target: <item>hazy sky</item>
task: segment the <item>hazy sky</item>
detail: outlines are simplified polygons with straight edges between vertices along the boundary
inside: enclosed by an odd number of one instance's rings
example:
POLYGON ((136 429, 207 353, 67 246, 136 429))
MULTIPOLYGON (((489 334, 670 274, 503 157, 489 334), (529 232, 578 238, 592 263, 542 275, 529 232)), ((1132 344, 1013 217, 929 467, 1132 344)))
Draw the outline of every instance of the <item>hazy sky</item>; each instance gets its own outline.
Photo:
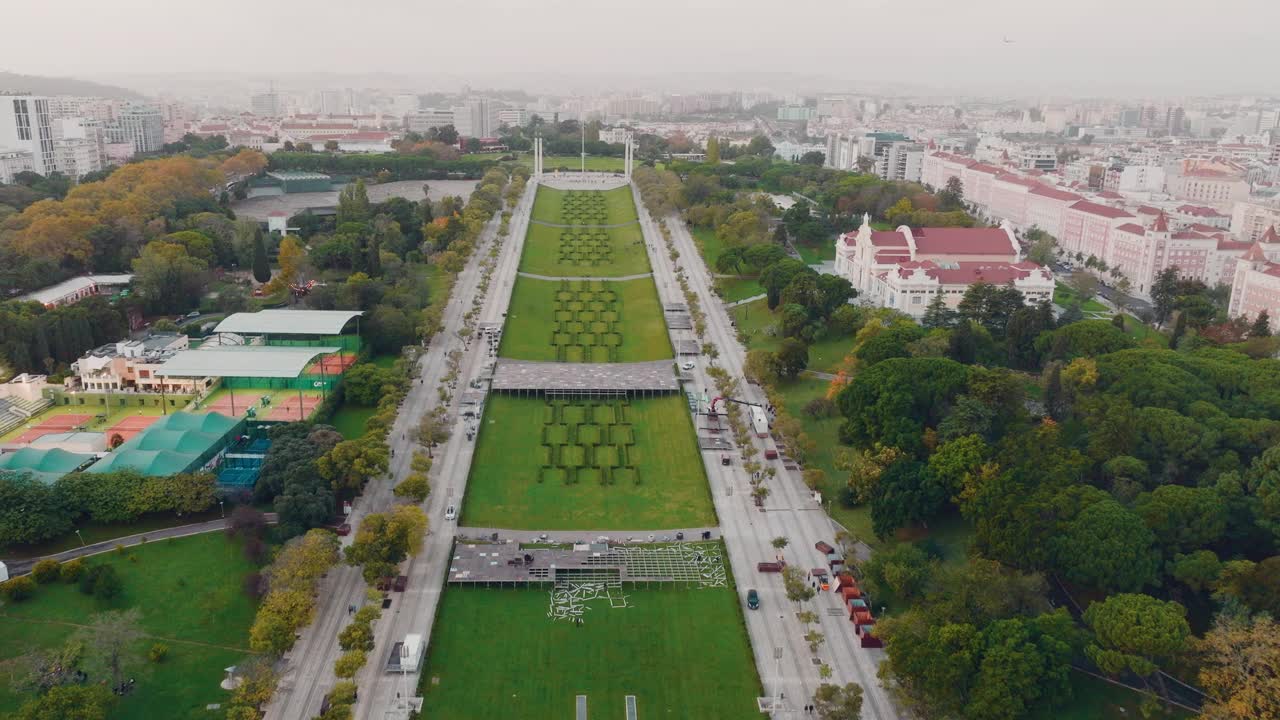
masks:
POLYGON ((264 73, 321 71, 430 73, 577 72, 643 73, 760 71, 818 73, 850 81, 899 81, 968 90, 1086 93, 1148 88, 1151 93, 1264 92, 1280 89, 1273 32, 1280 24, 1280 0, 1216 0, 1190 8, 1175 0, 457 0, 220 0, 59 0, 59 2, 0 2, 0 17, 10 29, 0 50, 0 70, 37 74, 102 77, 106 73, 214 71, 264 73))

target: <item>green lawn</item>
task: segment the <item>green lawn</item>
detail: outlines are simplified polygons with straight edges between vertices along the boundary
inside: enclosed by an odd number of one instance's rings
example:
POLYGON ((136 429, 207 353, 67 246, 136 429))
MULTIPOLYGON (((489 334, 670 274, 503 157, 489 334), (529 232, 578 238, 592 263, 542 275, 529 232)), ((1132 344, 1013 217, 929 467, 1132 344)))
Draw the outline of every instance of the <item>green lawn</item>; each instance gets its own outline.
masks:
MULTIPOLYGON (((579 170, 582 165, 581 157, 576 155, 546 155, 543 159, 545 172, 552 172, 562 168, 573 171, 579 170)), ((622 172, 624 168, 623 158, 619 157, 590 156, 586 157, 586 167, 587 171, 622 172)), ((519 163, 532 167, 533 163, 533 153, 522 153, 519 157, 519 163)))
POLYGON ((644 274, 651 272, 640 226, 635 224, 618 228, 562 228, 543 225, 530 224, 519 270, 523 272, 554 277, 615 277, 644 274))
POLYGON ((836 469, 836 457, 843 450, 849 449, 837 442, 838 429, 843 420, 839 415, 831 418, 819 419, 812 418, 803 412, 804 406, 814 399, 825 395, 830 382, 823 380, 802 376, 794 381, 780 385, 779 392, 785 397, 785 405, 789 413, 803 424, 805 432, 814 440, 817 446, 806 461, 806 467, 815 467, 823 470, 826 476, 821 488, 825 502, 830 501, 828 507, 831 516, 845 527, 857 538, 875 547, 877 540, 872 530, 869 506, 846 508, 840 501, 840 492, 847 484, 847 472, 836 469))
POLYGON ((618 224, 636 221, 638 217, 630 188, 625 186, 605 191, 565 190, 540 185, 537 190, 531 219, 558 224, 618 224), (586 210, 597 211, 603 211, 603 215, 591 216, 586 210))
MULTIPOLYGON (((1077 672, 1072 672, 1070 676, 1072 687, 1073 697, 1069 704, 1053 713, 1052 720, 1130 720, 1143 717, 1140 708, 1142 696, 1138 693, 1077 672)), ((1192 718, 1191 713, 1171 709, 1154 716, 1154 718, 1192 718)))
POLYGON ((348 440, 360 438, 365 432, 365 422, 377 412, 376 408, 345 404, 334 413, 330 423, 348 440))
POLYGON ((672 358, 673 354, 655 284, 651 278, 619 282, 585 281, 545 281, 528 278, 517 278, 499 353, 503 357, 525 360, 560 362, 634 362, 672 358))
MULTIPOLYGON (((1065 283, 1058 280, 1054 294, 1054 304, 1064 308, 1078 301, 1078 295, 1074 289, 1065 283)), ((1106 306, 1094 299, 1091 299, 1081 304, 1081 310, 1085 313, 1109 313, 1110 311, 1106 306)))
MULTIPOLYGON (((158 541, 128 550, 123 556, 113 552, 88 559, 89 564, 112 563, 119 571, 124 587, 123 594, 106 606, 80 593, 75 586, 60 583, 39 588, 36 595, 24 603, 6 605, 0 615, 0 660, 8 660, 38 648, 59 645, 94 613, 109 609, 140 608, 144 633, 154 636, 139 642, 144 649, 159 641, 169 645, 169 656, 160 664, 145 664, 131 674, 138 679, 135 691, 121 700, 111 720, 141 720, 163 716, 167 718, 221 718, 226 711, 205 711, 205 704, 225 702, 229 694, 219 688, 224 668, 248 656, 247 636, 256 606, 242 591, 242 577, 255 569, 241 554, 239 547, 218 532, 185 538, 158 541)), ((24 699, 5 686, 0 687, 0 711, 15 710, 24 699)))
POLYGON ((630 607, 611 609, 607 601, 591 601, 583 625, 548 618, 549 592, 540 590, 452 589, 445 591, 436 619, 420 690, 425 699, 423 716, 444 720, 513 715, 526 720, 560 720, 573 717, 576 695, 586 694, 590 717, 625 718, 625 695, 636 695, 639 718, 758 719, 754 701, 761 691, 736 594, 728 588, 680 589, 625 589, 630 607))
MULTIPOLYGON (((776 351, 780 345, 782 338, 771 333, 776 324, 776 315, 769 310, 765 298, 730 309, 731 315, 738 328, 747 334, 747 349, 776 351)), ((808 369, 820 372, 834 372, 853 347, 854 339, 851 335, 820 340, 809 346, 809 356, 808 369)))
POLYGON ((793 244, 805 263, 812 265, 835 260, 835 247, 834 242, 825 242, 818 246, 813 246, 792 241, 793 244))
POLYGON ((685 400, 677 395, 632 400, 621 411, 613 404, 592 407, 590 420, 584 417, 583 402, 555 412, 543 399, 494 394, 488 401, 474 458, 461 523, 466 526, 556 530, 644 530, 715 525, 714 510, 685 400))

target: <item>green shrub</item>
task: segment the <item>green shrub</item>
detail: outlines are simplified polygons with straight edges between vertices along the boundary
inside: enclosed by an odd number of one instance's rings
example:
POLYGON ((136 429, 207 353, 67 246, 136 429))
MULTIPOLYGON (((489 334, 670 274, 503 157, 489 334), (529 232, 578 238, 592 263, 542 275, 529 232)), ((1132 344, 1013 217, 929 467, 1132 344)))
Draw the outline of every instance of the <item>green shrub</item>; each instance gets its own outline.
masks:
POLYGON ((149 660, 153 663, 160 663, 168 656, 169 648, 166 644, 160 643, 155 643, 150 649, 148 653, 149 660))
POLYGON ((123 589, 123 585, 115 568, 110 565, 98 565, 88 569, 79 579, 79 588, 82 593, 93 596, 101 600, 109 600, 118 596, 123 589))
POLYGON ((29 576, 19 576, 11 579, 0 585, 0 591, 6 599, 12 602, 22 602, 29 598, 35 593, 36 587, 35 581, 29 576))
POLYGON ((357 687, 355 683, 351 681, 340 681, 334 685, 329 695, 330 701, 332 705, 345 704, 349 705, 354 703, 356 699, 357 687))
POLYGON ((61 576, 64 581, 68 583, 73 583, 78 581, 84 573, 86 568, 83 559, 75 559, 61 565, 61 576))
POLYGON ((345 651, 356 650, 371 651, 374 646, 373 633, 368 623, 352 622, 343 629, 338 636, 340 648, 345 651))
POLYGON ((57 560, 51 559, 45 559, 36 563, 32 568, 31 575, 38 584, 48 584, 56 581, 61 577, 62 566, 57 560))

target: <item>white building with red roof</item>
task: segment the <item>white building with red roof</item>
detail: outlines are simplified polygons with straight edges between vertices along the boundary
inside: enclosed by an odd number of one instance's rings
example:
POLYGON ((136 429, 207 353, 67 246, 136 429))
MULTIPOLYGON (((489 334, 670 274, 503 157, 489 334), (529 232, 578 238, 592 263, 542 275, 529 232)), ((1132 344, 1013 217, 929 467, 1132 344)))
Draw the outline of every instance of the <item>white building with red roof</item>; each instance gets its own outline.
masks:
POLYGON ((846 233, 836 239, 835 272, 848 279, 858 292, 860 302, 896 309, 916 318, 922 317, 934 295, 941 293, 948 305, 955 308, 971 285, 981 282, 996 285, 1011 285, 1022 292, 1029 304, 1051 299, 1055 285, 1052 273, 1048 268, 1022 259, 1020 246, 1008 224, 993 228, 913 228, 903 225, 892 231, 873 231, 865 214, 862 225, 856 232, 846 233))
POLYGON ((1252 244, 1235 265, 1228 312, 1231 317, 1254 319, 1265 310, 1271 319, 1280 317, 1280 263, 1280 239, 1272 225, 1257 243, 1252 244))

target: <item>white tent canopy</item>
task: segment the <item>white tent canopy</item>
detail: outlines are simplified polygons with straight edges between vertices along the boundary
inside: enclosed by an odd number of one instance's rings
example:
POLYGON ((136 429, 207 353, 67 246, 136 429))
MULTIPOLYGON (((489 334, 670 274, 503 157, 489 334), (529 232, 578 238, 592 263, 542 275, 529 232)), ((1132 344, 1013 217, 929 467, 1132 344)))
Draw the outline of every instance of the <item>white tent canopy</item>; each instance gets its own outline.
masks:
POLYGON ((270 334, 293 335, 338 335, 350 320, 363 314, 362 311, 292 310, 281 310, 277 309, 248 313, 235 313, 225 318, 215 329, 215 333, 235 333, 249 335, 270 334))

